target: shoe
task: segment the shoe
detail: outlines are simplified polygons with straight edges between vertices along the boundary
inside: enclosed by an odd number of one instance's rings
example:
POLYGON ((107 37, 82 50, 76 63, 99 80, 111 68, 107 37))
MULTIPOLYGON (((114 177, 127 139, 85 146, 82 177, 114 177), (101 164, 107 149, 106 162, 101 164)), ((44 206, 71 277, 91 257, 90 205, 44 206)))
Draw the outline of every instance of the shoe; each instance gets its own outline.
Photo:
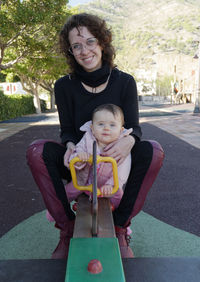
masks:
POLYGON ((134 256, 132 249, 129 246, 131 236, 127 235, 127 227, 123 228, 118 226, 115 226, 116 237, 117 237, 119 244, 121 256, 123 258, 133 258, 134 256))
POLYGON ((52 254, 51 258, 54 259, 67 259, 68 255, 70 239, 71 239, 73 235, 74 225, 75 221, 70 221, 67 223, 65 223, 62 229, 56 224, 55 226, 60 229, 60 239, 58 244, 56 248, 52 254))
POLYGON ((75 211, 77 211, 77 207, 78 203, 76 202, 75 202, 72 207, 73 211, 77 212, 75 211))

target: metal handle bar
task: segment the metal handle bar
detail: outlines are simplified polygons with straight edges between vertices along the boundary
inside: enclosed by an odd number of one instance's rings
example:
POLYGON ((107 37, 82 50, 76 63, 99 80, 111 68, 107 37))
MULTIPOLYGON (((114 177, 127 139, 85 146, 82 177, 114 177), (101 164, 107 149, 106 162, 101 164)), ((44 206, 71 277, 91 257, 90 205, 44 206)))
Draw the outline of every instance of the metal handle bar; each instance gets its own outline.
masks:
MULTIPOLYGON (((118 177, 117 166, 116 160, 111 157, 103 157, 98 155, 97 158, 97 164, 101 162, 110 162, 112 165, 113 174, 114 186, 112 192, 113 195, 118 189, 119 187, 118 177)), ((74 165, 77 162, 81 162, 81 161, 77 156, 70 161, 70 165, 69 165, 71 173, 73 184, 76 189, 81 190, 93 192, 92 184, 85 186, 78 185, 77 181, 76 172, 74 165)), ((86 161, 91 164, 93 163, 93 159, 91 155, 90 158, 86 161)), ((99 188, 97 188, 97 194, 98 196, 102 195, 102 194, 99 188)))

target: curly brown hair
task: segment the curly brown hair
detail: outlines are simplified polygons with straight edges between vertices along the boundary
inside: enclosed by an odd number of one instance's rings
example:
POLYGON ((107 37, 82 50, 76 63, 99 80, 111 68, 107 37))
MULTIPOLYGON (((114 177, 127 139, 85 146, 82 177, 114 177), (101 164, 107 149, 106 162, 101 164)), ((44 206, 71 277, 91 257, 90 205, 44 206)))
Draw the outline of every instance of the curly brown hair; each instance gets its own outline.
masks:
POLYGON ((115 51, 112 45, 112 35, 111 31, 107 26, 105 21, 99 17, 95 15, 84 13, 80 13, 71 16, 64 25, 60 33, 59 38, 60 49, 61 53, 63 53, 66 58, 68 64, 72 73, 77 69, 79 65, 76 61, 74 57, 69 51, 70 46, 69 37, 69 32, 74 28, 78 28, 82 26, 86 27, 94 37, 98 39, 98 43, 102 48, 102 60, 107 63, 111 68, 115 67, 113 62, 115 57, 115 51))

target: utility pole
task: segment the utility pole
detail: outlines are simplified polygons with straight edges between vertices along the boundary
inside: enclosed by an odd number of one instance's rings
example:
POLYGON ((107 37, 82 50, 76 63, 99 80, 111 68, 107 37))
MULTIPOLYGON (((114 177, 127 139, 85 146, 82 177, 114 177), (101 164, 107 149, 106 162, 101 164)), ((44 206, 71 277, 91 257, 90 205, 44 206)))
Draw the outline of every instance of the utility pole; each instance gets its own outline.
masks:
POLYGON ((197 88, 195 92, 195 105, 193 113, 200 113, 200 41, 198 41, 198 64, 197 79, 197 88))

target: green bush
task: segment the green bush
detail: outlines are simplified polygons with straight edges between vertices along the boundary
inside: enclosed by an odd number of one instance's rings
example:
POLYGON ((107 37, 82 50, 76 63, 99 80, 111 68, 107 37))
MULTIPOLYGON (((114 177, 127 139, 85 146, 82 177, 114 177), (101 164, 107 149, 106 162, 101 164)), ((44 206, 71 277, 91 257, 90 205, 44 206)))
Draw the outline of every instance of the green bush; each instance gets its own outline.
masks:
POLYGON ((0 121, 18 117, 28 114, 32 114, 35 113, 35 108, 33 102, 33 96, 29 95, 8 95, 10 96, 4 95, 2 91, 0 91, 0 121))

